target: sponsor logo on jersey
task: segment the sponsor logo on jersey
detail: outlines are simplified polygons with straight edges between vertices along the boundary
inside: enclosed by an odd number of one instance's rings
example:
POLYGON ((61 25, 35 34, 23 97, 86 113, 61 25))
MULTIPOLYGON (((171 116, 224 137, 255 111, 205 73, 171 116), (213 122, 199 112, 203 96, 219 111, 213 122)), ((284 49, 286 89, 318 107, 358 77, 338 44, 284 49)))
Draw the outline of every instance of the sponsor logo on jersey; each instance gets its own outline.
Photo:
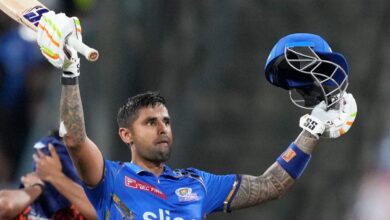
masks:
POLYGON ((23 17, 27 19, 28 21, 36 26, 38 26, 40 18, 41 18, 43 14, 49 11, 49 10, 41 6, 37 6, 29 10, 23 14, 23 17))
MULTIPOLYGON (((182 217, 178 217, 172 216, 169 210, 158 209, 158 214, 155 213, 150 211, 146 212, 142 215, 143 219, 144 220, 186 220, 182 217)), ((190 220, 194 220, 196 219, 192 219, 190 220)))
POLYGON ((163 199, 167 199, 167 197, 165 194, 155 187, 151 185, 134 179, 127 176, 125 176, 125 186, 136 189, 144 191, 149 192, 163 199))
POLYGON ((199 196, 195 193, 192 192, 192 188, 187 187, 183 187, 175 190, 175 192, 178 197, 179 201, 185 202, 188 201, 195 201, 199 200, 199 196))

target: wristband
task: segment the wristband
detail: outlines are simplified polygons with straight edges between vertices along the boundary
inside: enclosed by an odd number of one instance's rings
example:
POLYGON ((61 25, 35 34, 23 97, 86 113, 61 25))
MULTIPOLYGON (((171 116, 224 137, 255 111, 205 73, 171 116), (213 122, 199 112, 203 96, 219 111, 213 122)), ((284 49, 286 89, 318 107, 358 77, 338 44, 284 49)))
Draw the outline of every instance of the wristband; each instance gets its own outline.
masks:
POLYGON ((277 161, 283 169, 285 169, 288 174, 294 179, 298 179, 302 174, 307 166, 307 165, 311 158, 311 155, 304 152, 300 149, 293 143, 291 143, 284 153, 282 153, 277 159, 277 161))
POLYGON ((64 85, 77 85, 78 83, 78 77, 66 77, 62 76, 61 79, 61 84, 64 85))

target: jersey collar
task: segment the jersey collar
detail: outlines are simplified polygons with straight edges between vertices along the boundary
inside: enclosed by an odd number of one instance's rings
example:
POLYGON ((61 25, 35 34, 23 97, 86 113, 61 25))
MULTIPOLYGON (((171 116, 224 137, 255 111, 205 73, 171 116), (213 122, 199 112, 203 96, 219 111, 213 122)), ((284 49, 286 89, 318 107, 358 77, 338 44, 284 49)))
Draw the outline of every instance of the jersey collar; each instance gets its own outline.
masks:
MULTIPOLYGON (((134 172, 138 175, 142 176, 143 175, 154 175, 154 174, 148 171, 143 168, 132 162, 126 163, 126 165, 134 172)), ((178 178, 178 175, 174 173, 172 169, 168 166, 165 164, 163 164, 163 172, 160 176, 160 177, 164 176, 167 177, 178 178)))

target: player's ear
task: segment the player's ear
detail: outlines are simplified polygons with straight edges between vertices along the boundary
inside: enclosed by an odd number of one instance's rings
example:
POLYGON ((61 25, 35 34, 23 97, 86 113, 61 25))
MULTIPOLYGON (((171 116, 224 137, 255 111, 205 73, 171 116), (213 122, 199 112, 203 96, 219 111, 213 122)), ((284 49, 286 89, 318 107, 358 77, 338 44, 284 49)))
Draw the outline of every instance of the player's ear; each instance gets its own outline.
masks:
POLYGON ((122 141, 128 145, 130 145, 133 141, 132 133, 131 133, 130 129, 121 127, 120 129, 119 127, 119 133, 118 131, 120 138, 121 136, 122 141))

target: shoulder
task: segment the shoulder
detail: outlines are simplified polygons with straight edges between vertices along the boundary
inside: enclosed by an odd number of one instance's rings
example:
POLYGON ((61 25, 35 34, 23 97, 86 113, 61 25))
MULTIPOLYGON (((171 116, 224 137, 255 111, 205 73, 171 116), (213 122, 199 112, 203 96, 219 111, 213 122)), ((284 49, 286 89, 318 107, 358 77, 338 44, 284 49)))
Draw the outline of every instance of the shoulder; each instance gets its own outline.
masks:
POLYGON ((181 176, 195 177, 199 177, 202 175, 200 175, 202 171, 198 169, 194 168, 179 168, 181 169, 176 169, 173 171, 176 175, 181 176))
POLYGON ((195 168, 188 168, 184 169, 179 169, 179 172, 181 172, 181 175, 199 179, 203 182, 207 184, 209 183, 211 184, 215 182, 226 181, 230 179, 236 179, 238 175, 236 174, 228 174, 222 175, 213 173, 195 168))
POLYGON ((189 168, 178 169, 174 170, 175 174, 179 176, 180 177, 186 177, 196 179, 202 182, 203 183, 205 179, 209 178, 209 176, 213 174, 211 174, 207 172, 196 168, 191 167, 189 168))
POLYGON ((129 167, 127 162, 115 161, 114 161, 106 159, 105 158, 104 163, 105 168, 104 168, 106 175, 111 175, 116 178, 122 174, 127 173, 133 173, 131 169, 129 167))
POLYGON ((105 158, 104 163, 106 170, 107 168, 111 169, 115 169, 117 170, 125 167, 125 163, 120 161, 112 161, 110 160, 106 159, 105 158))

